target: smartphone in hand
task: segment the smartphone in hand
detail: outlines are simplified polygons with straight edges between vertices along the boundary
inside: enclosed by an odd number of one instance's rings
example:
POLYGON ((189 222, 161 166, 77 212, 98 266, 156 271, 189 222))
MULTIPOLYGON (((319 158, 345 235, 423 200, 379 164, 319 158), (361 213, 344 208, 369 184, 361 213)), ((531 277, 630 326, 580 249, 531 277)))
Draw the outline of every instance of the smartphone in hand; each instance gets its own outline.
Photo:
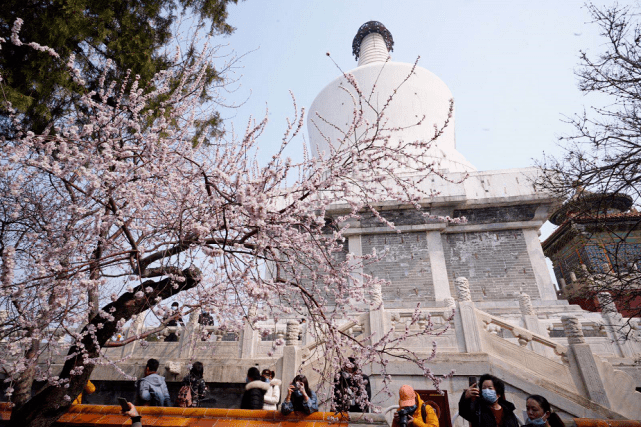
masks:
POLYGON ((126 412, 130 410, 130 408, 128 402, 125 398, 121 397, 119 397, 118 400, 123 412, 126 412))
POLYGON ((471 387, 477 383, 476 377, 472 376, 471 376, 469 377, 468 378, 468 386, 471 387))

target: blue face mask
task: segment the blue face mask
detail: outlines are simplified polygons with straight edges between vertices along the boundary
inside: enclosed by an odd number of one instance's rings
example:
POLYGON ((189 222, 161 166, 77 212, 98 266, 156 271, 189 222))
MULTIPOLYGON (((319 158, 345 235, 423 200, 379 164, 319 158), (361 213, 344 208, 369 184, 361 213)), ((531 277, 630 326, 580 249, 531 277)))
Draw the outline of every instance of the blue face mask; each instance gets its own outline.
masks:
POLYGON ((483 389, 482 392, 482 396, 487 402, 492 403, 496 402, 498 398, 495 390, 489 389, 483 389))
POLYGON ((265 381, 266 383, 270 383, 271 379, 270 381, 270 378, 266 378, 265 381))
POLYGON ((543 417, 539 417, 539 418, 533 420, 528 418, 530 424, 532 424, 538 426, 543 426, 546 424, 547 420, 543 419, 543 417))

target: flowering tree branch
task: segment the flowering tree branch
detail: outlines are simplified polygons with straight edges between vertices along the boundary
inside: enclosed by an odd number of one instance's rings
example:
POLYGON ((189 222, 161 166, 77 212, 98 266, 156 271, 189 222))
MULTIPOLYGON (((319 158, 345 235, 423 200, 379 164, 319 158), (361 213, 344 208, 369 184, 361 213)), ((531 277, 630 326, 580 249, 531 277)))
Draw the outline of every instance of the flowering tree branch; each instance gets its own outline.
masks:
MULTIPOLYGON (((235 331, 244 321, 257 328, 259 320, 307 317, 327 352, 330 369, 321 380, 331 384, 347 353, 356 354, 359 364, 379 363, 384 374, 390 356, 411 360, 438 384, 422 359, 401 345, 414 333, 387 333, 367 344, 345 334, 340 327, 365 306, 377 307, 372 289, 385 284, 383 280, 358 273, 364 264, 379 261, 384 254, 366 254, 357 257, 347 252, 345 233, 352 221, 371 214, 393 229, 395 225, 379 214, 377 207, 389 201, 419 209, 435 194, 423 184, 428 174, 440 174, 431 162, 408 154, 408 148, 426 150, 448 124, 436 129, 432 140, 394 143, 391 137, 399 128, 388 127, 384 109, 394 101, 393 93, 379 111, 358 90, 358 82, 346 74, 354 108, 352 120, 340 141, 330 141, 331 152, 312 158, 295 162, 283 155, 303 129, 304 110, 296 108, 278 150, 262 162, 257 159, 258 140, 268 121, 250 121, 240 139, 206 141, 198 118, 206 112, 199 95, 207 84, 208 48, 207 44, 194 62, 156 74, 150 85, 131 75, 118 87, 107 79, 110 64, 106 64, 97 88, 83 95, 77 108, 39 135, 21 126, 21 115, 4 102, 18 131, 15 139, 0 141, 0 251, 1 267, 0 310, 0 345, 7 357, 0 361, 0 368, 9 374, 13 425, 51 425, 83 389, 95 365, 101 362, 110 338, 121 332, 130 319, 146 311, 164 317, 163 300, 179 297, 185 304, 210 312, 218 328, 235 331), (34 380, 47 380, 47 385, 33 398, 29 394, 34 380), (62 372, 51 370, 53 357, 66 354, 62 372)), ((72 57, 67 63, 71 80, 84 84, 72 57)), ((418 335, 438 333, 429 321, 418 335)), ((20 41, 18 25, 12 37, 28 48, 36 48, 20 41)), ((418 308, 411 325, 420 321, 418 308)))

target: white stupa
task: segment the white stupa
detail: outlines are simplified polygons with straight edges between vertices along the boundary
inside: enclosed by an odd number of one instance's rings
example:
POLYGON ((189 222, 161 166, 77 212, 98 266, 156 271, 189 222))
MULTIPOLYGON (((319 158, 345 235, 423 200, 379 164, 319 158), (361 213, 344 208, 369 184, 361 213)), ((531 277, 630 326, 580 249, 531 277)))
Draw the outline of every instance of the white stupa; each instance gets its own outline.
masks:
MULTIPOLYGON (((358 59, 358 67, 350 71, 372 108, 366 108, 366 119, 373 121, 378 111, 382 109, 391 95, 397 90, 390 105, 386 109, 387 128, 398 127, 403 130, 392 132, 392 142, 429 141, 435 134, 434 126, 441 127, 446 123, 452 94, 445 83, 435 75, 422 67, 416 66, 412 75, 413 64, 390 61, 389 53, 393 45, 392 36, 382 24, 375 20, 362 25, 353 41, 353 53, 358 59), (415 125, 424 115, 425 118, 420 125, 415 125)), ((342 75, 330 83, 318 94, 311 106, 308 118, 308 127, 312 152, 316 156, 328 151, 330 142, 335 145, 340 142, 353 117, 354 101, 346 89, 356 96, 355 90, 342 75)), ((411 154, 435 162, 435 168, 444 172, 471 172, 477 169, 456 150, 454 115, 442 134, 427 150, 411 154)))

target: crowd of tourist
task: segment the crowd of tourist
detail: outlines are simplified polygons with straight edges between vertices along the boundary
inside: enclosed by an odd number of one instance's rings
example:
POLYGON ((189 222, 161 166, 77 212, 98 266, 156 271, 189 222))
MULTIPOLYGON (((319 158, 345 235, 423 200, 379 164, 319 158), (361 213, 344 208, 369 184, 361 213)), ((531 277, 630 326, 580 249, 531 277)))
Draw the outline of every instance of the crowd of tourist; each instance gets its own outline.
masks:
MULTIPOLYGON (((279 410, 284 415, 299 412, 308 415, 318 410, 318 398, 304 375, 297 375, 287 387, 286 398, 281 402, 281 381, 275 378, 275 372, 265 368, 261 373, 258 368, 252 367, 247 372, 245 388, 240 405, 241 409, 279 410)), ((505 399, 505 384, 501 379, 486 373, 464 390, 459 401, 459 415, 470 423, 470 427, 520 427, 521 423, 514 412, 516 406, 505 399)), ((371 389, 368 376, 361 371, 352 357, 347 362, 336 377, 333 394, 333 410, 337 412, 369 412, 371 389)), ((438 407, 431 401, 424 402, 420 395, 409 385, 402 385, 399 390, 398 410, 394 414, 392 427, 439 427, 438 407)), ((159 362, 155 359, 148 359, 143 376, 136 383, 136 405, 153 406, 171 406, 172 404, 164 377, 158 374, 159 362)), ((208 390, 203 375, 205 366, 200 362, 194 362, 188 374, 183 378, 175 405, 185 407, 199 407, 208 390)), ((526 400, 527 418, 523 427, 564 427, 562 420, 552 409, 546 398, 539 395, 529 395, 526 400)), ((125 407, 123 398, 123 413, 131 416, 133 426, 139 425, 141 418, 132 402, 125 407)), ((89 381, 83 392, 90 394, 96 389, 89 381)), ((75 403, 81 401, 80 396, 75 403)))
MULTIPOLYGON (((505 386, 502 380, 490 374, 482 375, 478 382, 473 384, 463 392, 459 402, 459 415, 471 423, 471 427, 520 427, 520 422, 514 413, 515 405, 505 399, 505 386)), ((553 412, 549 403, 542 395, 529 395, 526 400, 527 419, 525 425, 529 427, 565 427, 558 414, 553 412)))
POLYGON ((267 369, 260 373, 259 368, 251 367, 247 373, 245 391, 242 397, 241 404, 241 409, 253 409, 278 410, 279 404, 281 412, 286 416, 292 412, 297 411, 309 414, 318 411, 318 402, 316 394, 310 387, 307 378, 303 375, 297 375, 290 384, 287 389, 287 396, 281 405, 280 398, 280 389, 281 381, 274 378, 275 372, 267 369))

